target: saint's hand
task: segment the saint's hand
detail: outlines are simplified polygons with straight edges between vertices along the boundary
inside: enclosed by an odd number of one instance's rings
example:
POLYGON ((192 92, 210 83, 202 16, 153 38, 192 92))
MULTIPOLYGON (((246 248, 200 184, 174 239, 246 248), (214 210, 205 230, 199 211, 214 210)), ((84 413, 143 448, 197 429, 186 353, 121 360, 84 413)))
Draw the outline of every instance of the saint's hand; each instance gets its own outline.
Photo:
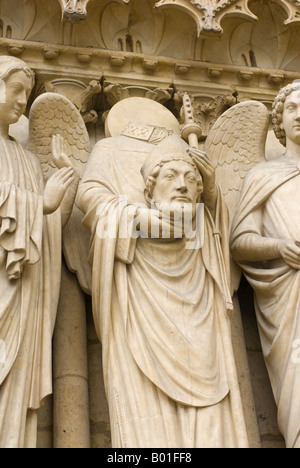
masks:
POLYGON ((52 175, 47 182, 45 187, 43 196, 44 204, 44 214, 50 214, 54 212, 58 209, 61 204, 68 189, 74 180, 74 169, 71 167, 64 167, 52 175))
POLYGON ((300 270, 300 243, 291 239, 285 239, 280 241, 279 246, 279 251, 280 255, 287 264, 294 269, 299 270, 300 270))
POLYGON ((206 153, 193 148, 187 151, 189 155, 201 174, 203 181, 203 199, 204 203, 209 207, 207 208, 214 210, 217 197, 217 193, 215 177, 215 167, 213 163, 209 159, 206 153))

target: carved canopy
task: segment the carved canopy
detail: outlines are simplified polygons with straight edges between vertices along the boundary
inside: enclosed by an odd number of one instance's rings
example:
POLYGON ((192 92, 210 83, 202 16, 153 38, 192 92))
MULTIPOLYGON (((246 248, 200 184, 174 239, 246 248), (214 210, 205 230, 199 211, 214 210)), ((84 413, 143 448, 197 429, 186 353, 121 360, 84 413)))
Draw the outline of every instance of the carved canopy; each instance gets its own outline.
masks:
MULTIPOLYGON (((165 8, 175 8, 183 10, 188 14, 193 17, 197 25, 198 36, 210 34, 217 35, 222 34, 223 30, 221 26, 222 19, 227 16, 238 16, 253 21, 258 19, 249 9, 249 0, 159 0, 155 5, 156 9, 165 8)), ((64 21, 77 22, 87 17, 87 6, 90 0, 56 0, 60 3, 62 10, 62 17, 64 21)), ((285 24, 300 22, 300 0, 272 0, 276 3, 283 7, 287 13, 287 17, 285 24)), ((132 0, 114 0, 120 3, 129 4, 132 0)), ((104 0, 97 0, 101 2, 104 0)))
MULTIPOLYGON (((87 5, 90 0, 58 0, 61 6, 62 10, 62 19, 66 21, 74 22, 74 23, 84 19, 87 17, 87 5)), ((129 3, 130 0, 118 0, 124 3, 129 3)))
MULTIPOLYGON (((161 0, 156 3, 156 8, 165 8, 170 7, 183 9, 183 10, 194 18, 196 22, 198 31, 198 37, 202 34, 219 34, 223 32, 221 25, 222 19, 226 16, 239 16, 254 21, 258 19, 250 10, 248 5, 250 0, 161 0)), ((273 0, 284 8, 289 16, 285 23, 286 24, 300 21, 300 0, 273 0)))

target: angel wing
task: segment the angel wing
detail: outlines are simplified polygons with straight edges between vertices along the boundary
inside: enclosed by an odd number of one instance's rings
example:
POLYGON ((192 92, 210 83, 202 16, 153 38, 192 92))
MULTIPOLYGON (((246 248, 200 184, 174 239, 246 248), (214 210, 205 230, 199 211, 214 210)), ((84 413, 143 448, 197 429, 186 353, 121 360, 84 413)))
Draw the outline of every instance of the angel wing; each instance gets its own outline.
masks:
MULTIPOLYGON (((89 135, 82 117, 80 113, 73 103, 67 98, 59 94, 53 93, 46 93, 39 96, 34 102, 31 108, 29 116, 29 138, 28 149, 39 158, 44 176, 46 180, 57 170, 52 158, 51 144, 53 135, 59 134, 64 138, 65 144, 65 152, 71 161, 81 178, 91 150, 89 135)), ((69 269, 76 274, 81 287, 87 294, 91 294, 91 268, 88 262, 89 244, 90 236, 88 231, 82 226, 83 212, 74 204, 73 210, 70 219, 63 232, 63 250, 65 259, 69 269)))
MULTIPOLYGON (((229 210, 230 226, 238 203, 244 179, 251 168, 260 163, 266 161, 265 153, 269 124, 269 112, 265 105, 257 101, 246 101, 232 107, 222 114, 213 126, 207 138, 205 145, 205 150, 209 157, 214 163, 216 167, 216 179, 221 189, 229 210)), ((238 289, 241 276, 241 272, 238 266, 232 263, 232 292, 238 289)))
POLYGON ((269 111, 265 105, 257 101, 246 101, 232 107, 222 114, 213 126, 209 133, 205 145, 205 150, 210 158, 214 163, 216 167, 216 177, 228 206, 231 222, 235 212, 244 180, 249 170, 256 165, 266 161, 265 154, 266 142, 269 125, 269 111))

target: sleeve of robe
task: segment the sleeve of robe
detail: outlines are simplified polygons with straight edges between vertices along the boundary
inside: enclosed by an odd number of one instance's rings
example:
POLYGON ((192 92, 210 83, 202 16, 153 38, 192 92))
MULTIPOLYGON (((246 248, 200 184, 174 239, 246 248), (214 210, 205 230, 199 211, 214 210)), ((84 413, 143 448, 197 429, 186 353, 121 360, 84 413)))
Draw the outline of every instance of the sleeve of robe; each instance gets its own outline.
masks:
POLYGON ((6 269, 9 279, 15 279, 19 278, 25 264, 34 264, 39 260, 41 253, 42 236, 43 226, 43 197, 28 190, 23 190, 9 182, 0 182, 0 244, 7 253, 6 269))
POLYGON ((61 214, 59 210, 48 216, 43 215, 43 200, 44 180, 38 160, 30 153, 23 150, 20 145, 12 141, 7 143, 2 141, 2 153, 0 163, 0 245, 2 285, 2 300, 0 312, 0 325, 1 337, 6 343, 6 364, 0 368, 0 384, 5 379, 20 354, 20 350, 27 330, 34 327, 34 340, 29 344, 33 351, 29 361, 32 366, 31 378, 27 380, 31 386, 29 407, 38 408, 42 399, 52 391, 51 358, 51 345, 59 294, 61 266, 61 214), (29 314, 33 322, 28 323, 29 314))

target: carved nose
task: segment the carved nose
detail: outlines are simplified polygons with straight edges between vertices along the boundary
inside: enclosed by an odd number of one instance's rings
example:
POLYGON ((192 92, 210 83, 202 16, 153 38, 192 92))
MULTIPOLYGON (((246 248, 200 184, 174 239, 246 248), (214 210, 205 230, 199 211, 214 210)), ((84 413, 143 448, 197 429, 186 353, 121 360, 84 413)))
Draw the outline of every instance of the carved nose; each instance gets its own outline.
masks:
POLYGON ((26 107, 27 103, 27 99, 25 93, 24 95, 20 95, 17 100, 17 102, 18 106, 22 108, 25 107, 26 107))
POLYGON ((177 190, 181 193, 186 193, 187 191, 187 187, 184 181, 181 181, 178 185, 177 190))

